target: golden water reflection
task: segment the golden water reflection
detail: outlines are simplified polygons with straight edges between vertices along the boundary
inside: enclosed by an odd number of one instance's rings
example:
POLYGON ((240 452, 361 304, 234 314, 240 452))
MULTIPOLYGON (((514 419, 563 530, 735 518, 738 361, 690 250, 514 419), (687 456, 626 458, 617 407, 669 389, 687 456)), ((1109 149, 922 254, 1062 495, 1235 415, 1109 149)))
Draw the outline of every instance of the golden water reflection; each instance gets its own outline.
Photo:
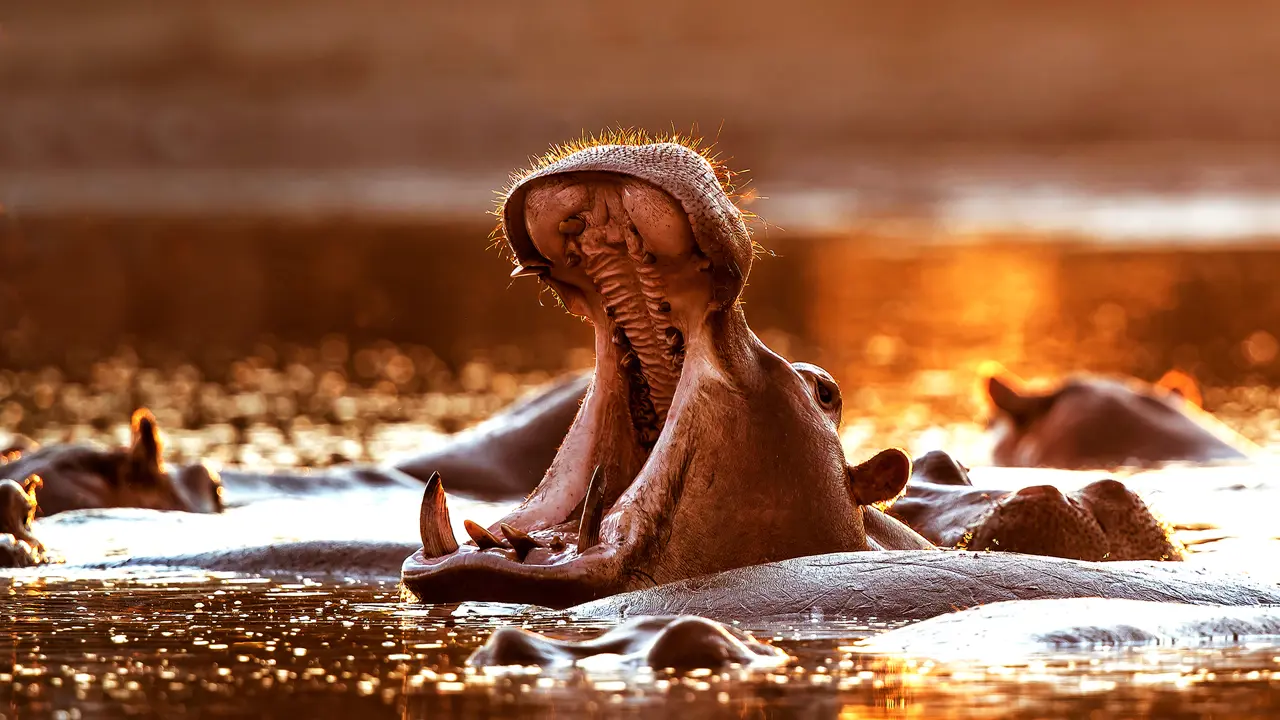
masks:
POLYGON ((740 717, 746 715, 838 714, 843 717, 930 716, 1049 716, 1100 713, 1123 715, 1235 716, 1280 710, 1280 644, 1258 644, 1235 647, 1148 647, 1067 651, 960 665, 861 655, 853 641, 886 628, 841 618, 778 617, 742 626, 793 654, 792 664, 772 671, 694 671, 680 676, 649 668, 627 673, 518 669, 478 672, 463 663, 497 624, 513 624, 568 638, 588 637, 604 629, 600 622, 578 622, 550 612, 518 612, 504 606, 405 606, 389 583, 337 585, 170 572, 146 577, 11 578, 0 589, 3 597, 0 676, 9 715, 123 716, 143 712, 165 715, 185 707, 223 715, 378 716, 493 715, 539 717, 578 711, 622 716, 645 708, 673 716, 740 717))

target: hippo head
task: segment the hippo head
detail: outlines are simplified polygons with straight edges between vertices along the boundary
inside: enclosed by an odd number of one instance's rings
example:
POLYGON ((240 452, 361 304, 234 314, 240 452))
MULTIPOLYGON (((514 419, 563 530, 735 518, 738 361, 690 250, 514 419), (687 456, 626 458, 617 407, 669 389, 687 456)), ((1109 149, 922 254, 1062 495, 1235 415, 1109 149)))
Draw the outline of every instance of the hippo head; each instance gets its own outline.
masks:
POLYGON ((103 507, 131 507, 199 512, 221 512, 223 508, 221 482, 216 472, 201 464, 173 470, 164 462, 162 439, 154 416, 144 408, 133 413, 131 421, 131 441, 128 446, 107 449, 77 444, 58 444, 40 447, 12 456, 0 466, 0 478, 20 479, 35 474, 44 479, 40 507, 43 514, 49 515, 68 510, 103 507))
POLYGON ((502 202, 502 229, 516 265, 511 276, 535 278, 551 290, 567 310, 594 325, 596 365, 593 381, 579 412, 544 479, 523 504, 490 528, 464 523, 473 542, 457 546, 439 480, 429 483, 422 507, 422 549, 404 561, 404 589, 422 601, 491 600, 565 606, 635 588, 780 559, 836 551, 869 549, 861 505, 889 499, 901 491, 909 473, 909 459, 848 468, 838 439, 828 375, 802 374, 762 344, 749 328, 738 300, 753 259, 753 246, 739 210, 730 201, 711 162, 691 147, 672 143, 594 145, 557 154, 515 182, 502 202))
POLYGON ((1059 467, 1068 469, 1101 468, 1180 461, 1202 462, 1243 458, 1248 441, 1227 430, 1188 400, 1188 391, 1179 386, 1150 385, 1136 381, 1081 375, 1069 378, 1054 389, 1042 392, 1027 391, 1014 378, 989 377, 986 387, 992 411, 991 426, 995 439, 992 453, 995 464, 1007 466, 1059 467))
POLYGON ((1179 560, 1183 558, 1182 548, 1170 538, 1168 527, 1157 518, 1139 496, 1117 480, 1105 479, 1091 483, 1080 490, 1065 494, 1052 485, 1030 486, 1001 497, 974 527, 965 546, 972 550, 999 550, 1093 561, 1110 560, 1179 560))

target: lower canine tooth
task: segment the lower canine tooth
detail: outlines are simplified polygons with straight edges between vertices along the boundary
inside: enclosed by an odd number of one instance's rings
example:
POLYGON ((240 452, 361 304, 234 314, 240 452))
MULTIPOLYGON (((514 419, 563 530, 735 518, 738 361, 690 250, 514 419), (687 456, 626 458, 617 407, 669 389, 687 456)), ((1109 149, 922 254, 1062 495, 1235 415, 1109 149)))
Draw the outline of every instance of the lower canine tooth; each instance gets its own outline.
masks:
POLYGON ((502 540, 496 537, 485 528, 470 520, 464 520, 464 528, 467 533, 476 544, 478 548, 482 550, 494 548, 499 548, 506 549, 510 547, 502 540))
POLYGON ((599 543, 599 535, 604 509, 604 500, 605 480, 598 465, 594 471, 589 485, 584 503, 583 513, 579 528, 578 545, 578 551, 581 553, 599 543))
POLYGON ((420 535, 423 545, 423 556, 429 558, 440 557, 451 554, 459 549, 451 526, 446 498, 439 473, 432 474, 427 483, 420 510, 420 535))
POLYGON ((534 549, 545 545, 527 534, 503 522, 500 526, 501 531, 516 553, 519 560, 523 562, 529 553, 534 549))

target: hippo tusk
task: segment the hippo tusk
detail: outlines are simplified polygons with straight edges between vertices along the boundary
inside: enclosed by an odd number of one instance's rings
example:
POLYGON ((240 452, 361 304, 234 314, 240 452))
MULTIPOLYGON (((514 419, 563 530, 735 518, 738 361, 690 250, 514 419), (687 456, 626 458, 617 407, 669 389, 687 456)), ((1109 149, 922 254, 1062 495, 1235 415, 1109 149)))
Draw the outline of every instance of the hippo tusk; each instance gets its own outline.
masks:
POLYGON ((550 273, 551 267, 550 262, 539 260, 530 260, 516 266, 510 274, 510 278, 535 277, 544 277, 550 273))
POLYGON ((604 491, 605 481, 600 472, 598 465, 593 472, 584 501, 583 513, 579 528, 578 543, 579 554, 599 543, 600 539, 600 531, 604 510, 604 491))
POLYGON ((544 544, 525 533, 505 523, 501 523, 500 528, 506 539, 515 551, 518 559, 522 562, 533 549, 546 546, 544 544))
POLYGON ((433 471, 426 485, 420 511, 420 534, 423 545, 424 556, 433 558, 448 555, 458 550, 458 545, 454 537, 440 474, 433 471))
POLYGON ((496 548, 509 549, 510 546, 504 541, 496 537, 485 528, 470 520, 464 520, 464 528, 480 550, 496 548))

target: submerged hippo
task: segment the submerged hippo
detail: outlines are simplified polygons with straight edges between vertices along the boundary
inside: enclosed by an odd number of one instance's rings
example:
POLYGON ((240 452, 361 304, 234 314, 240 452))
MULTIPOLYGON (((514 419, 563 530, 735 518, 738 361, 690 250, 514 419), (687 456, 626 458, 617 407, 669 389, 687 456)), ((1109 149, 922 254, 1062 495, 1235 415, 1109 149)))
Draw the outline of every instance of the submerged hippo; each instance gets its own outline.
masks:
POLYGON ((516 265, 512 277, 534 277, 549 287, 568 311, 590 321, 595 329, 596 367, 586 399, 542 482, 518 508, 488 529, 466 521, 473 543, 456 545, 441 482, 429 483, 423 502, 421 528, 423 548, 404 561, 403 586, 423 601, 492 600, 562 606, 631 589, 773 560, 834 551, 931 547, 917 534, 868 505, 895 497, 906 482, 910 462, 898 451, 887 452, 853 469, 846 464, 835 427, 804 379, 749 330, 739 299, 754 253, 745 224, 717 178, 715 167, 696 151, 677 143, 591 146, 547 161, 512 185, 503 203, 502 229, 516 265))
POLYGON ((965 468, 944 452, 933 451, 915 461, 905 495, 888 508, 888 513, 907 524, 931 542, 943 547, 965 547, 972 550, 999 550, 1086 560, 1182 560, 1182 548, 1170 538, 1168 527, 1159 521, 1137 495, 1115 479, 1096 480, 1078 491, 1065 494, 1051 485, 1033 486, 1014 491, 974 488, 965 468))
POLYGON ((222 491, 218 474, 203 465, 186 466, 170 473, 163 459, 163 448, 155 418, 143 408, 134 413, 131 423, 132 439, 128 447, 106 449, 80 444, 61 444, 37 447, 21 453, 0 465, 0 479, 23 480, 32 474, 43 478, 39 506, 42 515, 50 515, 70 510, 109 507, 131 507, 198 512, 220 512, 222 508, 222 491))
POLYGON ((1169 462, 1209 462, 1247 459, 1248 441, 1233 434, 1189 401, 1170 381, 1152 386, 1135 380, 1080 375, 1071 377, 1050 391, 1033 392, 1020 388, 1014 379, 991 376, 986 384, 992 410, 991 429, 995 436, 993 459, 996 465, 1074 469, 1107 468, 1129 465, 1151 465, 1169 462))

